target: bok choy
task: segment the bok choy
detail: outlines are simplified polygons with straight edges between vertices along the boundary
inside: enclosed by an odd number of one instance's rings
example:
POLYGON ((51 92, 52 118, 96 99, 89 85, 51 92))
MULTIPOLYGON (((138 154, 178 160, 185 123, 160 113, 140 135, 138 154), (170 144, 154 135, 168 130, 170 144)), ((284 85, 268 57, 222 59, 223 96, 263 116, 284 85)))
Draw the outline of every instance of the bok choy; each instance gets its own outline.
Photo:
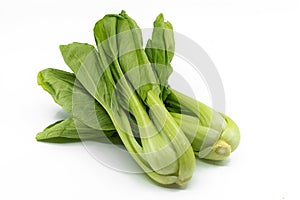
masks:
POLYGON ((240 138, 237 126, 229 117, 210 108, 204 104, 173 89, 168 83, 168 79, 172 72, 171 62, 174 55, 175 47, 173 28, 170 22, 165 22, 162 13, 155 19, 152 37, 148 40, 145 50, 143 47, 141 30, 135 21, 123 11, 119 14, 110 14, 105 16, 95 24, 94 33, 97 49, 89 44, 76 42, 66 45, 61 45, 60 49, 65 62, 69 66, 73 73, 51 68, 43 70, 38 74, 38 84, 42 86, 64 110, 70 114, 69 118, 57 122, 49 126, 43 131, 37 134, 36 139, 40 141, 59 142, 79 141, 81 139, 95 140, 102 137, 107 137, 112 140, 122 143, 140 167, 145 171, 147 175, 160 184, 184 184, 191 179, 195 166, 195 155, 201 158, 213 160, 224 160, 238 146, 240 138))

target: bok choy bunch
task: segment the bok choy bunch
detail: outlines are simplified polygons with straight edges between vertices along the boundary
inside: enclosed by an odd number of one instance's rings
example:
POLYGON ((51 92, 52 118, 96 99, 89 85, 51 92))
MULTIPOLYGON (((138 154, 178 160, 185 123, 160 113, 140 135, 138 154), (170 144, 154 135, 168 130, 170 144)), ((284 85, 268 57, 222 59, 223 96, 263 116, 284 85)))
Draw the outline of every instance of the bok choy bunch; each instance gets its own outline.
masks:
POLYGON ((236 125, 230 118, 183 94, 171 88, 168 84, 168 79, 172 71, 171 62, 174 54, 175 44, 172 26, 169 22, 164 22, 163 16, 159 15, 155 21, 151 40, 147 44, 146 49, 143 49, 141 31, 136 22, 123 11, 118 15, 111 14, 105 16, 97 22, 94 28, 94 32, 97 48, 85 43, 75 43, 60 46, 61 53, 66 63, 74 73, 51 68, 43 70, 38 74, 38 82, 53 98, 53 100, 72 116, 49 126, 43 131, 37 134, 36 139, 40 141, 58 141, 65 142, 83 139, 95 139, 99 137, 107 137, 115 141, 122 143, 137 163, 152 179, 161 184, 183 184, 191 179, 195 165, 195 154, 200 158, 215 160, 224 160, 239 144, 239 131, 236 125))

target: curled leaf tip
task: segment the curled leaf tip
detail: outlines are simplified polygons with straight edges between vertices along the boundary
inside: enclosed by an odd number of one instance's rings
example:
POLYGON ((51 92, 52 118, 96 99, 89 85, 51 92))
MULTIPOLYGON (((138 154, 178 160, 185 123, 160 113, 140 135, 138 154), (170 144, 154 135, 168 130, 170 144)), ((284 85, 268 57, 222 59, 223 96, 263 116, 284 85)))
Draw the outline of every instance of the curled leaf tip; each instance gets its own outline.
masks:
POLYGON ((43 79, 42 72, 40 71, 37 76, 37 81, 38 85, 42 85, 43 79))
POLYGON ((64 51, 66 49, 67 45, 59 45, 59 47, 60 51, 64 51))
POLYGON ((164 17, 163 13, 160 13, 157 18, 158 19, 164 21, 164 17))
POLYGON ((168 20, 165 24, 165 28, 172 29, 173 29, 173 26, 172 25, 168 20))
POLYGON ((127 15, 125 10, 122 10, 120 14, 120 15, 125 16, 127 15))
POLYGON ((164 17, 162 13, 160 13, 156 18, 155 22, 154 20, 154 25, 155 27, 160 26, 164 23, 164 17))

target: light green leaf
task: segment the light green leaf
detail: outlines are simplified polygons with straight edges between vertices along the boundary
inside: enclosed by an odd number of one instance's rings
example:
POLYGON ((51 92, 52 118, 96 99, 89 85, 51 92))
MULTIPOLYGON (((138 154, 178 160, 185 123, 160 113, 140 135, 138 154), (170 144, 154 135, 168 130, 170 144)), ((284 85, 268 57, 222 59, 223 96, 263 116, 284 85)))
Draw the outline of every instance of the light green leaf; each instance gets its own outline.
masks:
POLYGON ((116 131, 105 131, 93 129, 78 121, 74 122, 74 118, 67 118, 69 119, 62 120, 50 125, 47 127, 41 132, 36 135, 36 139, 39 141, 58 142, 66 142, 79 141, 83 139, 96 139, 100 137, 112 137, 115 132, 116 131))

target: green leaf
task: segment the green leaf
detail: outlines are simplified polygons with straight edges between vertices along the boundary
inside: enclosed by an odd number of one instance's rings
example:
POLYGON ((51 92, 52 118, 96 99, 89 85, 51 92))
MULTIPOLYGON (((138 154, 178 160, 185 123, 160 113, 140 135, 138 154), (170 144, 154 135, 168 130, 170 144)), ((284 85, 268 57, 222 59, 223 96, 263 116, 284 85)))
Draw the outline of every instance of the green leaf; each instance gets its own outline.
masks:
POLYGON ((94 29, 94 35, 99 52, 103 49, 110 63, 113 63, 112 71, 115 70, 115 74, 119 74, 119 79, 123 76, 129 80, 134 90, 136 90, 139 95, 142 99, 145 99, 149 90, 155 90, 158 94, 160 93, 158 80, 153 71, 151 65, 143 48, 141 31, 135 21, 130 18, 124 11, 119 15, 107 15, 96 23, 94 29))
POLYGON ((95 139, 101 137, 112 137, 115 132, 116 131, 105 131, 93 129, 78 121, 74 122, 74 118, 69 118, 64 120, 58 121, 53 124, 52 124, 47 127, 41 132, 36 135, 36 139, 39 141, 58 142, 68 142, 79 141, 83 139, 95 139))
POLYGON ((68 45, 60 45, 60 49, 65 62, 72 70, 76 75, 76 77, 88 92, 104 107, 107 112, 112 102, 112 96, 114 89, 115 84, 109 70, 109 66, 104 56, 100 59, 99 55, 95 48, 91 45, 84 43, 79 43, 75 42, 68 45))
POLYGON ((66 111, 74 117, 86 125, 94 129, 109 131, 110 130, 116 130, 106 111, 82 86, 73 73, 66 72, 58 69, 49 68, 43 70, 38 73, 38 84, 42 86, 44 90, 48 92, 53 98, 55 102, 61 106, 66 111))
POLYGON ((169 22, 165 22, 164 19, 163 14, 159 14, 154 23, 154 27, 151 40, 148 40, 146 47, 146 52, 149 59, 154 67, 160 82, 163 91, 168 85, 168 79, 171 74, 173 70, 170 64, 174 56, 175 46, 175 42, 172 24, 169 22))

